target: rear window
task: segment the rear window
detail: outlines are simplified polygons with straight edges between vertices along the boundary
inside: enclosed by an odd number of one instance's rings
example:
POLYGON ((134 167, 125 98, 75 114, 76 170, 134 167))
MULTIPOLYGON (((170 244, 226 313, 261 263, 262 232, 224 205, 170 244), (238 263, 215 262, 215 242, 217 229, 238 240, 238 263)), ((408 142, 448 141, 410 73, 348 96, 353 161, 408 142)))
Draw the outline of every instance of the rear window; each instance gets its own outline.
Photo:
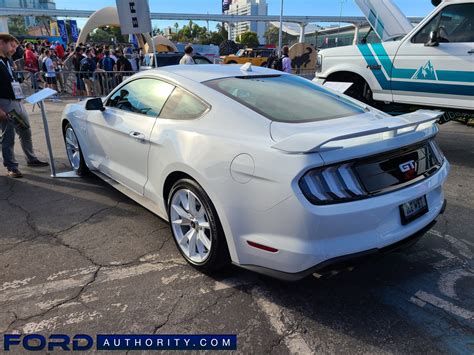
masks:
POLYGON ((268 118, 273 121, 293 123, 309 122, 327 120, 349 116, 366 112, 364 108, 332 93, 306 79, 291 75, 274 75, 270 76, 251 76, 226 78, 209 81, 205 84, 268 118))

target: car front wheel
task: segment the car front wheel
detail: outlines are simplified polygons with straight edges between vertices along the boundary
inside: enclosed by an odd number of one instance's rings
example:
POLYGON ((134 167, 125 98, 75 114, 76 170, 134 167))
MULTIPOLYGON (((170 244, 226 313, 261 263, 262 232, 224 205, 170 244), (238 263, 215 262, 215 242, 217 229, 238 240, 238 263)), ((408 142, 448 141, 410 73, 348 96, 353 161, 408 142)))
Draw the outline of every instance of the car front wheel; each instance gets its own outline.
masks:
POLYGON ((73 169, 77 175, 82 176, 86 174, 89 171, 85 163, 83 156, 82 151, 80 147, 79 142, 73 128, 68 122, 64 130, 64 137, 68 159, 73 169))
POLYGON ((168 211, 169 221, 174 240, 180 252, 189 263, 196 268, 204 272, 216 271, 229 263, 230 259, 224 234, 215 209, 211 201, 206 193, 199 184, 192 180, 188 179, 183 179, 176 182, 173 186, 170 193, 168 203, 168 211))

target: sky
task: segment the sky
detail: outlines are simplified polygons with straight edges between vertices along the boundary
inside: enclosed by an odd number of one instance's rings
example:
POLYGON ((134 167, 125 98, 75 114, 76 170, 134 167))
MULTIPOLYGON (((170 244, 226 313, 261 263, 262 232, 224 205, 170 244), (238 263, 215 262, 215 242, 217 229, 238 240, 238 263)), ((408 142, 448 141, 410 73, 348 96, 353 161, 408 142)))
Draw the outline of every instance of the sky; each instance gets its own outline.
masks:
MULTIPOLYGON (((314 16, 323 15, 329 15, 338 16, 342 13, 343 16, 362 15, 354 0, 284 0, 284 14, 289 15, 299 15, 303 16, 308 15, 314 16)), ((149 0, 151 12, 176 13, 196 13, 200 14, 204 13, 217 14, 221 13, 221 0, 149 0)), ((434 9, 431 0, 393 0, 396 5, 408 16, 424 17, 434 9)), ((115 0, 82 0, 78 1, 64 0, 56 0, 56 8, 61 9, 92 10, 98 10, 104 7, 111 6, 115 6, 115 0)), ((273 15, 279 15, 281 0, 267 0, 268 8, 268 14, 273 15)), ((174 25, 174 21, 153 21, 153 26, 157 26, 163 28, 174 25)), ((78 19, 79 28, 85 23, 86 19, 78 19)), ((215 23, 210 25, 211 30, 215 28, 215 23)), ((197 22, 202 26, 206 24, 197 22)), ((187 22, 183 21, 180 26, 187 22)))

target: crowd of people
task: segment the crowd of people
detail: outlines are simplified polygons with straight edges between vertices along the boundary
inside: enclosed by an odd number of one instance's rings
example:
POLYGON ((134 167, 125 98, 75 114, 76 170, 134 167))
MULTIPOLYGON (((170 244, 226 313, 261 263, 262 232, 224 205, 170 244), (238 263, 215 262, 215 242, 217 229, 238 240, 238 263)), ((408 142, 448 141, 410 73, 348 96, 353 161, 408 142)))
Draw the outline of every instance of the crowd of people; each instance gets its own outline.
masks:
MULTIPOLYGON (((101 96, 106 94, 126 77, 132 75, 139 70, 142 57, 140 51, 130 45, 116 46, 90 44, 86 45, 80 44, 75 47, 65 47, 59 42, 50 43, 46 41, 36 43, 21 41, 6 33, 0 33, 0 138, 2 149, 3 163, 7 170, 10 177, 18 178, 22 176, 13 152, 15 132, 19 135, 21 144, 28 166, 48 166, 47 162, 39 160, 34 153, 28 115, 21 101, 25 97, 21 84, 25 73, 31 74, 31 85, 34 90, 48 87, 60 93, 66 91, 66 81, 72 77, 74 82, 74 94, 78 96, 101 96)), ((291 64, 288 47, 284 46, 282 50, 282 55, 273 57, 271 68, 291 73, 291 64)), ((184 65, 195 64, 193 57, 194 52, 192 46, 187 45, 180 63, 184 65)))
POLYGON ((124 75, 131 75, 139 70, 141 59, 139 50, 129 45, 122 45, 116 46, 93 44, 80 44, 76 47, 65 47, 58 41, 52 43, 45 41, 34 43, 23 41, 18 45, 15 53, 12 57, 14 69, 19 72, 23 71, 31 73, 33 90, 45 87, 49 87, 61 93, 66 91, 66 84, 63 72, 75 72, 74 89, 74 94, 78 96, 85 96, 102 95, 107 93, 107 89, 112 87, 122 80, 124 75))

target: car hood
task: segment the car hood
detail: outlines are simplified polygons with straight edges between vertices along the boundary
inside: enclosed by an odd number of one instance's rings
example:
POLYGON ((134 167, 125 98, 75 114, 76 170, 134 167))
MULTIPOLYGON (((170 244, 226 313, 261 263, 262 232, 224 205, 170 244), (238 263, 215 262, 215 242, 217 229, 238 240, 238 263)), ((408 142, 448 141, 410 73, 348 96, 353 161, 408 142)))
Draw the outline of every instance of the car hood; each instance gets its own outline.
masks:
POLYGON ((413 28, 413 26, 406 16, 402 12, 392 1, 388 0, 384 1, 376 0, 355 0, 356 3, 361 10, 376 34, 383 41, 385 41, 408 34, 413 28))
POLYGON ((271 139, 276 142, 271 148, 290 154, 303 154, 320 153, 325 161, 333 161, 340 158, 347 159, 370 155, 408 145, 424 140, 435 135, 438 130, 435 123, 442 114, 440 111, 420 110, 415 112, 399 116, 392 116, 374 111, 348 117, 324 121, 305 123, 294 123, 272 122, 270 126, 271 139))

